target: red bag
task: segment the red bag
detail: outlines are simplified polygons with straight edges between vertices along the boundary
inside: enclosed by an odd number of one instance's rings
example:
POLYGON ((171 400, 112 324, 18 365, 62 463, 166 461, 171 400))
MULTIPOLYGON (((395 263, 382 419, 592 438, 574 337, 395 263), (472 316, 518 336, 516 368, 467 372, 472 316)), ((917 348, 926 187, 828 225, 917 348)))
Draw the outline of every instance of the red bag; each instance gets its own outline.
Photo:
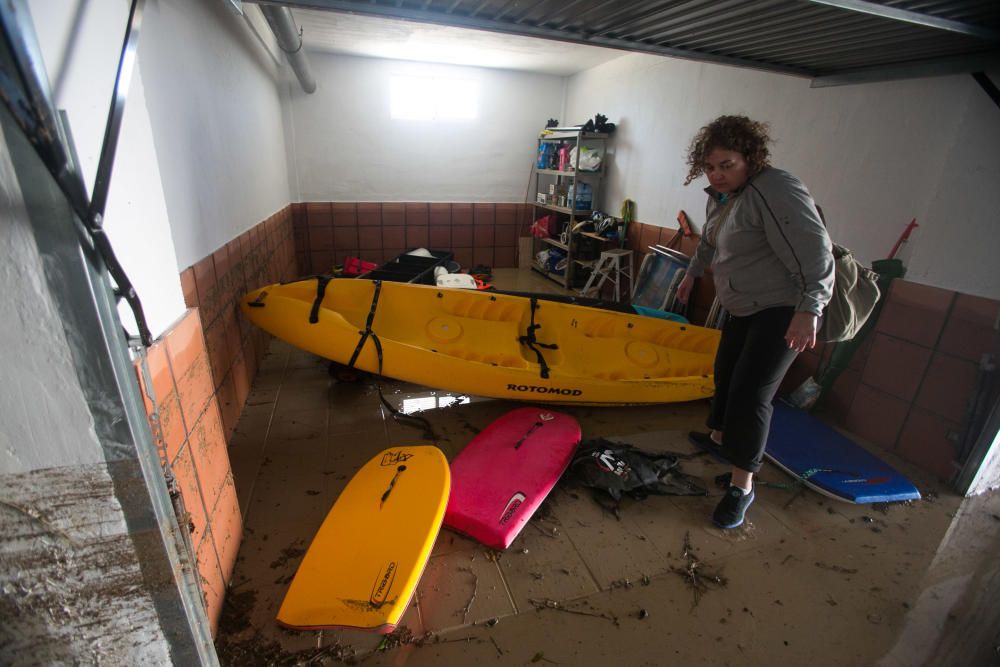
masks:
POLYGON ((540 238, 547 238, 551 237, 552 228, 555 224, 555 215, 549 214, 538 219, 531 225, 530 230, 533 236, 540 238))
POLYGON ((374 263, 361 260, 358 258, 349 256, 345 258, 342 274, 346 276, 357 276, 367 272, 376 268, 378 266, 374 263))

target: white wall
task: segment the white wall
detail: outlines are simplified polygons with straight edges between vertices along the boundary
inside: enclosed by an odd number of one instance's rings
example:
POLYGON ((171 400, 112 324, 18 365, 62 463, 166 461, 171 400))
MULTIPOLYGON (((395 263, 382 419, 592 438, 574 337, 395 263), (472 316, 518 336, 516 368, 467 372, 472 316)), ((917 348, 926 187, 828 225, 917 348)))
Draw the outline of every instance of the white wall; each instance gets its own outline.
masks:
MULTIPOLYGON (((128 83, 129 88, 105 213, 105 227, 119 260, 141 299, 148 325, 154 336, 166 329, 185 308, 178 279, 178 270, 152 137, 142 78, 137 67, 128 83)), ((65 110, 87 189, 92 189, 96 175, 128 12, 127 2, 71 3, 60 0, 32 0, 30 7, 57 108, 65 110)), ((127 304, 123 301, 118 308, 123 324, 133 332, 137 331, 127 304)))
POLYGON ((291 120, 299 201, 399 201, 524 202, 538 132, 550 117, 560 118, 566 79, 556 76, 491 69, 434 65, 310 52, 309 57, 319 86, 315 94, 307 96, 298 91, 291 97, 291 120), (390 120, 389 103, 390 77, 398 74, 450 76, 479 82, 479 116, 475 121, 431 122, 390 120))
MULTIPOLYGON (((153 336, 163 332, 185 310, 178 273, 291 202, 284 135, 279 62, 273 39, 256 6, 246 6, 247 20, 230 11, 223 2, 175 1, 146 3, 140 32, 137 67, 130 83, 106 212, 106 228, 118 257, 141 298, 153 336)), ((66 109, 88 189, 94 181, 128 12, 128 1, 31 0, 30 6, 57 106, 66 109)), ((127 305, 119 307, 123 321, 134 331, 127 305)))
POLYGON ((582 122, 600 112, 617 124, 604 208, 616 213, 624 197, 636 200, 638 221, 675 228, 677 211, 683 208, 699 227, 704 218, 704 177, 684 188, 686 147, 699 128, 719 115, 738 113, 772 123, 773 163, 802 177, 825 212, 833 239, 853 249, 863 262, 886 257, 907 223, 915 217, 920 225, 901 254, 911 280, 990 298, 1000 297, 1000 273, 994 268, 1000 252, 1000 235, 994 232, 1000 199, 1000 112, 969 75, 827 88, 811 89, 806 79, 645 55, 628 55, 570 78, 567 96, 568 121, 582 122))
MULTIPOLYGON (((290 203, 278 65, 246 21, 217 0, 174 0, 170 2, 147 2, 140 48, 140 62, 158 163, 179 268, 186 268, 290 203)), ((244 11, 255 16, 259 9, 248 4, 244 11)))

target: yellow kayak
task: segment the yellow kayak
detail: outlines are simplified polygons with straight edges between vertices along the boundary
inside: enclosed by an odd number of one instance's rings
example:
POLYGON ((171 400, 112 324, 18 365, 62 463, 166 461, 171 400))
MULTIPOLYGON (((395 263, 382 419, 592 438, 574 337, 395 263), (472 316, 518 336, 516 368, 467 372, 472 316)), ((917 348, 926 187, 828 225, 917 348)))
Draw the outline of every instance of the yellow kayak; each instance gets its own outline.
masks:
POLYGON ((450 469, 444 454, 434 446, 394 447, 379 453, 359 470, 341 493, 315 536, 292 581, 277 615, 278 623, 298 630, 346 627, 388 632, 395 628, 404 614, 428 559, 442 522, 450 492, 450 469))
POLYGON ((413 284, 323 277, 267 286, 249 293, 240 303, 244 314, 258 326, 290 344, 323 357, 367 371, 456 393, 546 403, 605 405, 650 404, 697 400, 714 394, 713 367, 720 331, 667 320, 527 297, 413 284))

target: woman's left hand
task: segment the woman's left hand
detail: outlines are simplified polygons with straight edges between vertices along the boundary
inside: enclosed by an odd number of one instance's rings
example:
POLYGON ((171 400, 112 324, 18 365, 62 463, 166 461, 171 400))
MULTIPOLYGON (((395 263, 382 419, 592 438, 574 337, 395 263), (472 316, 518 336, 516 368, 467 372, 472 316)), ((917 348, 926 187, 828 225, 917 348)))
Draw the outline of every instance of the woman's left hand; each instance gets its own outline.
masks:
POLYGON ((789 348, 800 352, 814 347, 818 328, 818 316, 809 312, 795 312, 789 325, 785 335, 785 339, 789 348))

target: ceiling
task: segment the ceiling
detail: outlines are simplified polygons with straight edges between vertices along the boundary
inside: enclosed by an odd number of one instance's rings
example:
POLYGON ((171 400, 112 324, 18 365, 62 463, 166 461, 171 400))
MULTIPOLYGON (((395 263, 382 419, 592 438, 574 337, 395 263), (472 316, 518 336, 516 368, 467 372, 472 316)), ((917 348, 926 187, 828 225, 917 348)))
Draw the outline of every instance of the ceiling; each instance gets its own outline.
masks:
POLYGON ((351 14, 311 10, 293 10, 294 19, 303 30, 304 45, 307 50, 352 55, 530 71, 561 76, 568 76, 623 55, 623 51, 558 41, 409 21, 351 14))
POLYGON ((567 75, 611 59, 628 50, 808 77, 818 86, 958 73, 1000 71, 1000 3, 996 0, 686 0, 607 1, 592 0, 267 0, 268 4, 288 5, 303 30, 306 48, 340 53, 520 69, 567 75))

